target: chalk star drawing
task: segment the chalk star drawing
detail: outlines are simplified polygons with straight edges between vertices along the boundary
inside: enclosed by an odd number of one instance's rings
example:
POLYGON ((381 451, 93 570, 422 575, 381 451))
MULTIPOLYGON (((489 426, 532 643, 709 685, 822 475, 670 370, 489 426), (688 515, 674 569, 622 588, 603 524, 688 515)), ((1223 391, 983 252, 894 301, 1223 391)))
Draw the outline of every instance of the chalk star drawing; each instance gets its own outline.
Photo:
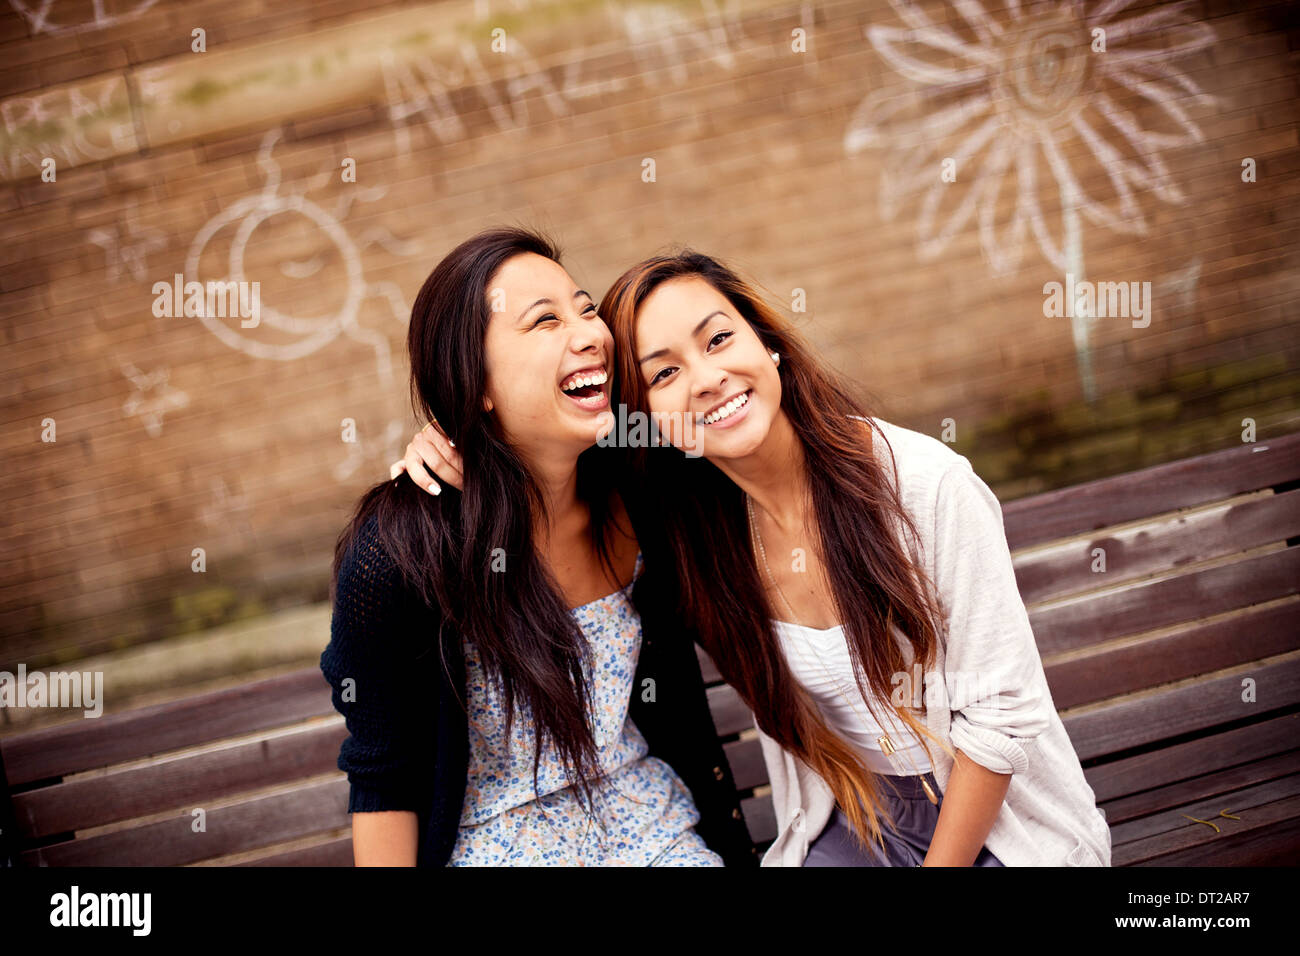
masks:
POLYGON ((200 511, 200 518, 207 527, 233 528, 241 534, 252 535, 253 531, 249 518, 250 512, 250 500, 247 494, 232 495, 224 479, 219 476, 211 476, 209 484, 211 493, 209 501, 200 511))
POLYGON ((116 281, 124 271, 129 272, 135 281, 144 281, 147 276, 147 254, 166 248, 167 243, 165 235, 160 231, 151 227, 139 227, 134 220, 134 206, 126 215, 126 236, 116 223, 110 228, 96 228, 87 233, 88 241, 101 247, 105 252, 108 281, 116 281))
POLYGON ((126 416, 139 416, 149 436, 158 437, 162 434, 163 419, 166 412, 187 407, 189 403, 188 395, 184 392, 173 388, 168 384, 169 370, 163 366, 145 374, 131 363, 121 366, 121 371, 133 384, 134 390, 122 407, 126 416))
MULTIPOLYGON (((367 451, 374 452, 369 442, 360 439, 356 442, 346 444, 347 451, 345 459, 333 467, 334 476, 337 481, 342 482, 350 478, 367 459, 367 451)), ((407 429, 401 420, 393 419, 387 423, 383 437, 375 444, 386 452, 385 461, 394 461, 404 456, 406 444, 401 440, 406 436, 407 429)))
MULTIPOLYGON (((977 0, 949 0, 945 19, 964 23, 973 40, 936 21, 911 0, 889 0, 903 26, 871 25, 865 32, 874 50, 911 85, 908 93, 880 89, 862 101, 843 137, 846 151, 886 150, 880 197, 883 217, 892 220, 904 202, 921 193, 916 225, 918 253, 933 260, 975 218, 984 255, 995 275, 1018 269, 1025 240, 1031 235, 1048 263, 1079 281, 1085 277, 1083 221, 1129 235, 1145 235, 1148 227, 1136 194, 1146 189, 1163 202, 1180 205, 1187 201, 1162 160, 1162 151, 1204 141, 1201 130, 1179 102, 1179 95, 1206 106, 1216 102, 1174 64, 1214 43, 1211 27, 1191 20, 1185 2, 1119 18, 1134 0, 1104 0, 1088 10, 1077 0, 1023 7, 1018 0, 1005 0, 1005 11, 995 17, 977 0), (1066 155, 1096 160, 1115 195, 1108 201, 1087 194, 1066 155), (1147 129, 1121 100, 1132 101, 1171 120, 1174 132, 1147 129), (1040 204, 1039 181, 1044 166, 1044 184, 1056 184, 1052 207, 1059 203, 1059 236, 1049 224, 1057 210, 1040 204), (962 189, 960 205, 941 223, 937 214, 945 190, 962 189), (958 182, 945 184, 938 175, 942 158, 954 158, 958 182), (1000 202, 1005 178, 1015 175, 1015 201, 1000 202), (1093 52, 1096 29, 1104 30, 1105 52, 1093 52)), ((1075 315, 1071 330, 1088 400, 1094 393, 1088 337, 1096 316, 1075 315)))
POLYGON ((122 13, 109 13, 105 11, 105 0, 93 0, 89 3, 61 4, 65 14, 63 24, 52 22, 51 13, 55 5, 54 0, 43 0, 37 3, 26 3, 21 0, 10 0, 11 7, 29 23, 33 34, 73 34, 101 29, 136 19, 153 7, 157 0, 138 0, 113 5, 122 8, 122 13), (79 8, 70 15, 65 15, 70 7, 79 8), (87 11, 92 14, 91 19, 85 19, 87 11))

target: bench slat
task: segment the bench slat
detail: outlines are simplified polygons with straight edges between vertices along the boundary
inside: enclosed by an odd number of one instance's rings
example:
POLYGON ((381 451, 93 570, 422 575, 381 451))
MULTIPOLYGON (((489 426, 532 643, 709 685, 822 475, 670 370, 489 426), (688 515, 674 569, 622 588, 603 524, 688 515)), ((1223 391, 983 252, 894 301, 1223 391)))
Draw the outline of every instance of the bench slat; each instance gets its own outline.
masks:
MULTIPOLYGON (((1203 820, 1213 820, 1222 832, 1233 826, 1252 821, 1255 815, 1251 811, 1275 802, 1290 799, 1298 801, 1296 810, 1300 811, 1300 778, 1290 775, 1202 798, 1195 798, 1152 814, 1111 826, 1113 848, 1163 835, 1193 835, 1192 844, 1215 835, 1213 828, 1186 818, 1183 814, 1203 820), (1239 815, 1244 819, 1236 821, 1218 815, 1222 808, 1239 815)), ((1176 840, 1174 845, 1191 845, 1176 840)))
POLYGON ((1300 750, 1293 749, 1282 753, 1193 777, 1100 804, 1106 812, 1108 823, 1114 828, 1120 824, 1182 806, 1191 802, 1219 797, 1252 786, 1290 776, 1293 783, 1300 780, 1300 750))
POLYGON ((1028 605, 1176 567, 1240 552, 1300 535, 1300 488, 1295 490, 1237 503, 1219 510, 1191 515, 1170 515, 1153 522, 1013 559, 1019 594, 1028 605), (1092 572, 1094 548, 1105 549, 1106 572, 1092 572))
POLYGON ((1201 622, 1138 642, 1063 660, 1045 659, 1044 667, 1055 705, 1058 711, 1229 667, 1236 664, 1280 654, 1298 647, 1300 602, 1289 601, 1250 609, 1244 613, 1212 622, 1201 622))
POLYGON ((313 667, 247 684, 99 718, 79 720, 0 739, 11 787, 137 759, 154 754, 333 714, 329 686, 319 668, 313 667))
POLYGON ((1093 710, 1063 716, 1063 722, 1079 758, 1084 761, 1142 746, 1149 746, 1180 735, 1200 731, 1233 721, 1262 715, 1271 707, 1292 704, 1300 697, 1300 650, 1262 663, 1245 673, 1232 673, 1121 700, 1093 710), (1254 679, 1258 703, 1244 703, 1241 698, 1243 677, 1254 679))
POLYGON ((706 690, 709 706, 718 735, 724 737, 737 734, 753 726, 752 712, 731 685, 721 684, 706 690))
POLYGON ((341 716, 290 733, 247 742, 219 750, 172 759, 95 776, 84 777, 15 795, 13 808, 27 838, 93 827, 163 811, 169 808, 198 805, 239 793, 318 775, 336 768, 340 747, 348 735, 341 716))
POLYGON ((757 738, 752 738, 730 742, 724 745, 724 752, 727 758, 737 790, 743 791, 769 783, 766 764, 762 756, 762 748, 757 738))
POLYGON ((354 857, 351 833, 319 844, 238 864, 238 866, 311 867, 354 867, 354 857))
POLYGON ((1251 866, 1295 866, 1300 864, 1300 802, 1295 798, 1287 798, 1256 808, 1248 819, 1237 821, 1220 819, 1219 823, 1229 825, 1220 834, 1209 833, 1209 838, 1196 843, 1194 836, 1186 833, 1164 834, 1145 840, 1131 842, 1113 850, 1112 864, 1116 866, 1240 867, 1251 866))
POLYGON ((1295 594, 1300 590, 1300 548, 1289 548, 1156 581, 1143 582, 1100 596, 1092 596, 1045 609, 1030 610, 1029 615, 1039 652, 1043 656, 1084 648, 1118 637, 1174 625, 1295 594))
POLYGON ((745 797, 741 802, 741 808, 751 839, 759 846, 769 844, 777 836, 775 812, 770 795, 745 797))
POLYGON ((250 850, 314 833, 348 826, 349 783, 341 772, 336 779, 306 783, 290 789, 206 811, 206 833, 193 833, 191 811, 182 811, 172 818, 22 852, 25 866, 176 866, 250 850))
POLYGON ((1099 802, 1105 803, 1142 789, 1161 786, 1218 770, 1231 765, 1270 757, 1293 748, 1300 737, 1300 713, 1286 715, 1220 732, 1213 735, 1166 746, 1157 750, 1085 768, 1085 775, 1099 802))
POLYGON ((1195 506, 1294 481, 1300 474, 1300 432, 1155 466, 1007 502, 1003 505, 1004 525, 1012 551, 1181 508, 1195 506))
POLYGON ((718 683, 722 681, 722 677, 711 657, 698 644, 694 644, 697 658, 700 664, 703 681, 706 685, 718 683))

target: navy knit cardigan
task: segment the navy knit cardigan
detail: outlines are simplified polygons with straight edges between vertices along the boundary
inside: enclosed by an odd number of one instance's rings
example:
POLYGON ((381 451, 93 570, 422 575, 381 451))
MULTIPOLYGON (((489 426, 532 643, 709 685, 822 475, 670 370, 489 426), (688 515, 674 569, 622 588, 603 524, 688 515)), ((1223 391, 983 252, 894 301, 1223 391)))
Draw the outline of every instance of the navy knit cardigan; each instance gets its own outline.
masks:
MULTIPOLYGON (((437 634, 441 616, 402 580, 399 570, 380 545, 373 515, 347 549, 336 582, 330 641, 319 662, 350 735, 342 745, 337 765, 350 780, 349 813, 396 810, 415 811, 419 825, 418 866, 445 866, 456 842, 467 784, 469 733, 467 715, 460 702, 465 696, 465 668, 460 636, 450 625, 442 630, 442 665, 426 635, 437 634)), ((657 700, 646 703, 637 691, 630 696, 629 715, 647 741, 649 754, 668 762, 690 790, 702 817, 695 830, 728 866, 757 866, 758 856, 741 814, 732 775, 712 720, 692 636, 675 613, 675 577, 647 558, 631 594, 642 621, 643 637, 633 688, 640 688, 647 677, 655 682, 657 700)))

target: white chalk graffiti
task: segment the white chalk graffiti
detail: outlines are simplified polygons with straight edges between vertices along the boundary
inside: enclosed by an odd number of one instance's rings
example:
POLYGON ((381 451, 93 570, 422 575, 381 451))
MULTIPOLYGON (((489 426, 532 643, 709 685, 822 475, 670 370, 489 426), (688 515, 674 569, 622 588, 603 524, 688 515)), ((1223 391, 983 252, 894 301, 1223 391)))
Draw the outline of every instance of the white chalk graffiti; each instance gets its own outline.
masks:
POLYGON ((94 229, 87 232, 87 240, 101 247, 105 251, 107 279, 115 282, 125 270, 135 281, 144 281, 147 276, 147 254, 166 248, 167 242, 165 234, 155 228, 139 226, 135 220, 135 207, 131 206, 125 216, 126 227, 124 236, 119 225, 94 229))
POLYGON ((207 527, 228 530, 235 530, 242 534, 251 535, 253 531, 249 518, 251 511, 249 495, 243 493, 232 495, 223 477, 212 476, 209 483, 210 493, 209 500, 200 510, 200 518, 207 527))
POLYGON ((401 419, 390 419, 387 423, 383 434, 378 441, 369 442, 359 436, 357 441, 345 444, 346 452, 344 460, 333 467, 333 475, 338 482, 346 481, 368 462, 380 457, 382 451, 382 461, 391 462, 403 457, 405 450, 405 437, 410 429, 401 419))
POLYGON ((121 12, 110 13, 105 10, 105 0, 92 0, 88 2, 58 4, 63 12, 61 24, 52 20, 52 13, 56 5, 54 0, 41 0, 37 3, 26 3, 21 0, 10 0, 10 4, 29 24, 33 34, 72 34, 102 29, 136 19, 152 7, 158 0, 130 0, 112 5, 116 8, 121 8, 121 12))
POLYGON ((0 179, 18 178, 21 168, 28 166, 39 172, 46 157, 56 158, 61 166, 101 160, 134 150, 137 145, 134 126, 131 120, 125 79, 119 75, 27 95, 12 97, 0 103, 0 179))
MULTIPOLYGON (((1149 228, 1137 197, 1144 189, 1168 204, 1186 202, 1162 159, 1161 151, 1203 141, 1201 130, 1180 104, 1180 96, 1208 106, 1215 101, 1175 65, 1179 59, 1210 47, 1215 35, 1208 25, 1190 20, 1183 3, 1117 18, 1134 0, 1104 0, 1088 10, 1077 0, 1043 8, 1031 15, 1009 0, 1004 15, 993 16, 976 0, 951 0, 942 18, 933 19, 912 0, 890 0, 903 26, 872 25, 865 31, 875 51, 911 85, 907 92, 885 89, 870 94, 854 112, 843 141, 848 153, 877 148, 886 151, 880 196, 883 216, 893 218, 905 202, 920 194, 916 225, 918 250, 923 259, 935 259, 959 233, 975 222, 984 256, 995 275, 1015 271, 1031 234, 1044 258, 1061 272, 1084 277, 1084 221, 1122 233, 1141 235, 1149 228), (1175 132, 1148 130, 1121 101, 1131 98, 1171 121, 1175 132), (1066 156, 1091 157, 1103 171, 1097 177, 1077 176, 1066 156), (1105 181, 1114 193, 1109 202, 1088 194, 1080 181, 1105 181), (945 220, 938 215, 941 204, 954 188, 961 200, 945 220), (942 159, 953 158, 956 182, 944 182, 938 172, 942 159), (1039 180, 1056 188, 1046 210, 1039 197, 1039 180), (1014 201, 1003 201, 1004 179, 1015 176, 1014 201), (961 36, 948 22, 962 22, 975 40, 961 36), (1049 223, 1059 220, 1059 234, 1049 223)), ((1087 395, 1093 394, 1088 337, 1094 317, 1084 314, 1074 318, 1074 341, 1087 395)))
MULTIPOLYGON (((391 49, 379 52, 389 118, 399 153, 410 151, 409 121, 420 121, 442 144, 460 140, 468 135, 460 112, 485 108, 499 131, 519 130, 530 122, 528 104, 535 93, 553 118, 571 114, 570 103, 626 89, 637 80, 627 75, 583 79, 583 50, 571 50, 564 67, 553 77, 514 36, 508 36, 501 87, 492 79, 474 43, 459 43, 448 64, 426 55, 400 58, 391 49), (472 106, 452 102, 455 90, 472 94, 477 102, 472 106)), ((771 56, 770 45, 743 35, 739 6, 733 1, 721 4, 713 0, 701 0, 702 18, 691 18, 675 7, 663 4, 606 5, 606 13, 613 30, 623 35, 618 45, 630 49, 636 60, 639 80, 645 86, 654 88, 665 71, 675 85, 686 81, 688 64, 704 61, 732 70, 741 55, 771 56)), ((483 2, 478 11, 481 19, 488 16, 489 6, 483 2)))
POLYGON ((129 362, 119 369, 132 382, 134 389, 122 408, 127 417, 138 416, 150 437, 160 437, 164 418, 166 412, 188 407, 189 399, 185 392, 175 389, 168 384, 169 370, 163 366, 146 374, 129 362))
MULTIPOLYGON (((253 231, 273 217, 294 213, 305 217, 323 233, 342 262, 343 301, 331 315, 299 318, 263 303, 260 323, 255 329, 229 324, 216 316, 201 316, 201 320, 224 344, 258 358, 288 361, 310 355, 342 334, 372 347, 380 380, 386 385, 393 384, 392 363, 388 338, 377 330, 366 329, 357 322, 362 302, 370 295, 382 297, 397 321, 405 324, 408 312, 399 290, 390 283, 368 283, 362 273, 361 252, 337 217, 299 193, 280 192, 280 171, 270 156, 281 131, 272 129, 263 139, 257 158, 267 180, 262 192, 239 200, 209 220, 196 234, 186 259, 185 278, 200 279, 200 259, 209 242, 221 230, 232 225, 235 229, 227 259, 227 274, 218 281, 246 282, 244 253, 253 231), (288 341, 268 341, 260 337, 269 329, 288 337, 288 341)), ((318 271, 325 259, 314 257, 303 262, 291 261, 280 264, 282 273, 291 278, 307 277, 318 271)), ((383 241, 388 249, 398 248, 412 255, 415 251, 414 244, 403 244, 384 229, 370 230, 366 244, 383 241)), ((386 191, 382 187, 350 193, 338 206, 345 215, 354 199, 371 200, 382 197, 386 191)))

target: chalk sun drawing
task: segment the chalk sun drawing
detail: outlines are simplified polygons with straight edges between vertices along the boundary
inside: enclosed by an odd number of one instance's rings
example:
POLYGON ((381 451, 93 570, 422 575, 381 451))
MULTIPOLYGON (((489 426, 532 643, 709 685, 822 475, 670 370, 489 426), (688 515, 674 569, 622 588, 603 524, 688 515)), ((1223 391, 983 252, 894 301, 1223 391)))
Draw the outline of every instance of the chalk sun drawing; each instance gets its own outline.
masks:
MULTIPOLYGON (((848 154, 876 148, 885 152, 880 197, 882 216, 893 220, 904 203, 919 196, 915 238, 921 259, 934 259, 975 219, 983 253, 994 275, 1016 271, 1030 235, 1049 264, 1080 281, 1085 276, 1084 221, 1122 234, 1145 235, 1149 228, 1137 195, 1146 190, 1163 202, 1180 206, 1187 201, 1162 159, 1162 151, 1202 142, 1205 137, 1179 99, 1212 106, 1215 101, 1175 64, 1212 45, 1215 34, 1208 25, 1191 20, 1185 2, 1122 17, 1134 0, 1106 0, 1091 7, 1075 1, 1023 7, 1013 0, 996 17, 977 0, 951 0, 942 23, 908 0, 889 0, 903 26, 870 25, 865 32, 873 48, 909 85, 907 91, 880 89, 864 99, 849 122, 843 141, 848 154), (1097 162, 1113 196, 1106 198, 1088 194, 1066 156, 1097 162), (1173 131, 1145 128, 1128 104, 1134 103, 1165 118, 1173 131), (945 220, 938 215, 946 190, 957 190, 962 199, 945 220), (939 173, 944 158, 954 159, 957 182, 943 182, 939 173), (1001 202, 1005 182, 1013 177, 1014 201, 1001 202), (1053 196, 1044 203, 1039 179, 1053 196), (965 24, 961 35, 947 21, 965 24), (1100 30, 1105 51, 1096 50, 1100 30)), ((1093 394, 1088 335, 1096 316, 1076 314, 1071 330, 1086 393, 1093 394)))
MULTIPOLYGON (((371 200, 384 196, 384 189, 360 190, 341 199, 333 214, 300 193, 280 192, 280 173, 270 154, 280 135, 279 130, 272 130, 263 138, 257 161, 267 179, 262 192, 239 200, 203 224, 190 246, 185 265, 185 279, 200 278, 200 257, 216 233, 229 226, 236 227, 227 258, 228 274, 219 281, 246 282, 244 255, 249 240, 256 228, 276 216, 300 214, 320 230, 342 262, 343 301, 331 314, 299 318, 262 303, 259 326, 246 329, 240 324, 231 325, 217 316, 200 316, 206 327, 226 345, 257 357, 288 362, 312 354, 342 334, 372 347, 379 375, 385 386, 393 383, 391 354, 387 338, 378 331, 364 328, 357 321, 365 297, 375 295, 385 299, 397 320, 405 324, 407 312, 399 291, 390 283, 369 283, 364 279, 360 251, 372 242, 409 255, 415 246, 403 245, 384 229, 371 229, 361 244, 355 243, 339 220, 346 215, 354 199, 371 200), (267 329, 286 334, 288 341, 269 341, 262 338, 267 329)), ((304 262, 284 262, 281 272, 291 278, 306 278, 319 269, 325 260, 317 256, 304 262)))
MULTIPOLYGON (((254 357, 290 362, 316 352, 341 334, 372 347, 380 383, 387 389, 395 384, 388 338, 379 331, 365 328, 357 322, 362 304, 369 296, 384 300, 395 319, 405 325, 410 311, 399 288, 392 282, 371 282, 364 279, 361 252, 374 245, 399 258, 422 253, 420 244, 397 238, 385 226, 370 226, 355 243, 342 223, 355 201, 376 201, 388 193, 386 187, 349 186, 330 211, 304 196, 306 192, 338 180, 337 172, 327 171, 314 176, 296 192, 281 188, 280 171, 271 154, 282 133, 276 128, 264 135, 257 158, 266 180, 262 192, 239 200, 204 224, 193 238, 185 264, 185 279, 200 279, 201 256, 218 232, 232 226, 235 230, 226 260, 226 275, 217 281, 245 282, 245 250, 254 231, 273 217, 300 214, 325 235, 328 249, 340 258, 344 300, 328 315, 299 318, 262 303, 258 326, 245 329, 237 318, 230 324, 218 316, 201 316, 205 326, 225 344, 254 357), (270 341, 265 337, 269 329, 287 341, 270 341)), ((326 266, 326 255, 318 254, 303 260, 285 260, 278 265, 281 274, 291 279, 307 280, 326 266)), ((348 447, 343 462, 334 468, 334 476, 342 482, 360 467, 365 452, 376 453, 377 449, 363 438, 348 447)), ((389 419, 378 442, 388 453, 407 428, 400 419, 389 419)))

